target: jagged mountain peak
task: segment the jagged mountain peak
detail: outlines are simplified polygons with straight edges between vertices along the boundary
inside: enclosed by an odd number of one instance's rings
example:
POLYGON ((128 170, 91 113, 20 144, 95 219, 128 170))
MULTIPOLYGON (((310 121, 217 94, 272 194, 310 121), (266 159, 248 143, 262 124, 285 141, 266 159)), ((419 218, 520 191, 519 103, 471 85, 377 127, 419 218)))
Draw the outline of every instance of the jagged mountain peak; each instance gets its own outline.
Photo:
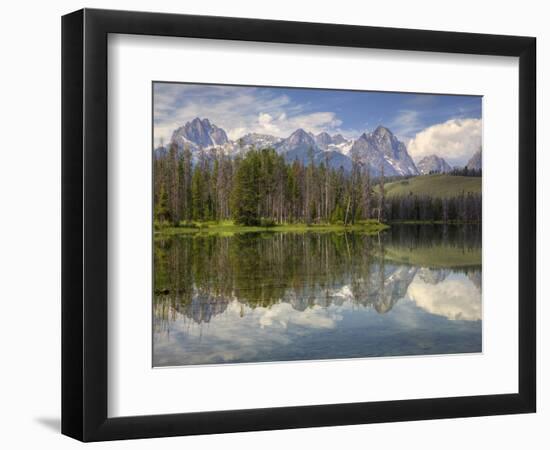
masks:
POLYGON ((196 117, 191 121, 186 123, 197 124, 211 125, 210 124, 210 122, 208 118, 200 119, 202 118, 196 117))
POLYGON ((307 132, 302 128, 298 128, 289 136, 291 137, 295 136, 298 137, 312 137, 312 133, 307 132))
POLYGON ((315 140, 317 144, 321 149, 326 150, 327 150, 329 145, 333 144, 333 140, 331 136, 326 132, 321 132, 315 136, 315 140))
POLYGON ((349 141, 341 134, 336 134, 332 136, 332 143, 338 145, 349 141))
POLYGON ((452 170, 451 166, 442 158, 434 154, 425 157, 416 164, 418 169, 421 174, 440 173, 446 173, 452 170))
POLYGON ((285 141, 295 144, 301 144, 301 143, 309 145, 313 147, 315 144, 315 140, 313 134, 306 132, 303 128, 299 128, 290 135, 285 141))
POLYGON ((373 133, 374 135, 382 137, 389 136, 391 137, 394 136, 392 132, 387 128, 381 125, 378 125, 374 131, 373 133))
POLYGON ((225 131, 210 122, 208 118, 202 119, 197 117, 192 120, 187 122, 181 127, 175 130, 172 136, 172 142, 175 143, 182 148, 187 145, 193 150, 201 148, 205 148, 216 145, 222 145, 227 144, 229 140, 225 131))
POLYGON ((417 175, 419 172, 407 151, 405 144, 398 140, 392 132, 387 128, 380 125, 374 131, 369 133, 365 132, 356 140, 351 148, 350 152, 353 157, 363 164, 368 166, 373 174, 379 174, 383 171, 385 175, 417 175))
POLYGON ((300 160, 304 163, 309 162, 310 157, 322 152, 322 151, 316 142, 315 137, 312 133, 309 133, 300 128, 292 133, 288 138, 282 139, 276 147, 276 149, 279 153, 284 155, 287 161, 292 161, 296 159, 300 160))

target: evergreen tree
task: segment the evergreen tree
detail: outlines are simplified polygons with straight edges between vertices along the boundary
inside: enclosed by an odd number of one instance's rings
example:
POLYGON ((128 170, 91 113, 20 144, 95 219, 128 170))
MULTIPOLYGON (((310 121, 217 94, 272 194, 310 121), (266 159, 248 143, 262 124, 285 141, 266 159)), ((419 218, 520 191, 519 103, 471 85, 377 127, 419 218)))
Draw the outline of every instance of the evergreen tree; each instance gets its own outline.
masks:
POLYGON ((385 217, 385 210, 386 206, 385 201, 385 182, 384 171, 384 167, 382 164, 380 172, 381 171, 379 182, 379 194, 378 217, 378 221, 383 222, 385 217))
POLYGON ((192 154, 188 146, 185 146, 182 156, 182 168, 181 181, 182 191, 181 195, 182 203, 182 218, 187 221, 192 220, 192 211, 193 213, 192 203, 192 154))
POLYGON ((168 183, 169 181, 168 199, 170 211, 170 217, 174 225, 178 225, 180 218, 180 210, 181 206, 179 200, 179 181, 178 158, 178 149, 176 144, 172 143, 170 146, 168 165, 168 183))
POLYGON ((161 223, 170 220, 168 209, 168 197, 163 185, 161 185, 160 190, 157 201, 155 202, 154 211, 154 217, 156 222, 161 223))
POLYGON ((203 183, 202 170, 199 168, 195 168, 192 178, 192 219, 199 221, 204 220, 204 215, 203 188, 203 183))
POLYGON ((241 162, 235 175, 235 178, 231 201, 232 201, 233 217, 236 223, 244 225, 257 225, 260 223, 259 204, 260 197, 259 193, 260 187, 260 158, 257 150, 251 150, 241 162))

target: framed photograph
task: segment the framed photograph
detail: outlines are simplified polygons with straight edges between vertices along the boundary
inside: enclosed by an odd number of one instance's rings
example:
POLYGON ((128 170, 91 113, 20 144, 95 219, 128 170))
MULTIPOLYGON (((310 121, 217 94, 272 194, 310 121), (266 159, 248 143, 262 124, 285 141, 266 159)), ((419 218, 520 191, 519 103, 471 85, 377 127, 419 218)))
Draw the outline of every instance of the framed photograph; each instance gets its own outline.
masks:
POLYGON ((536 194, 536 38, 262 20, 84 9, 62 17, 62 433, 83 441, 94 441, 536 412, 536 194))

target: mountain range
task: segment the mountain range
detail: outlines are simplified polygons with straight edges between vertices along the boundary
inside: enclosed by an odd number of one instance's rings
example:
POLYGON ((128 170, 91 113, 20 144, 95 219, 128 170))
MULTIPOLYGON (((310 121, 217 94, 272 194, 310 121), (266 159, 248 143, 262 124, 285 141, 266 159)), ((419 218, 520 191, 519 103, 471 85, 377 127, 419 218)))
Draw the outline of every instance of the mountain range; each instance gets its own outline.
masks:
MULTIPOLYGON (((230 140, 224 130, 212 123, 207 118, 201 119, 197 117, 174 131, 170 142, 177 145, 180 151, 188 147, 196 161, 201 151, 211 149, 221 149, 232 157, 244 154, 253 148, 273 148, 290 163, 297 159, 306 165, 312 160, 315 164, 326 163, 333 168, 350 171, 354 159, 369 169, 371 174, 376 177, 383 172, 385 176, 407 176, 438 172, 441 173, 451 171, 450 167, 444 159, 434 155, 426 157, 416 165, 409 154, 405 145, 387 127, 379 126, 372 132, 364 133, 356 140, 347 139, 340 134, 331 135, 326 132, 322 132, 316 135, 301 129, 295 130, 287 139, 265 134, 249 133, 236 140, 230 140)), ((160 156, 166 154, 167 148, 162 146, 155 149, 155 155, 160 156)))

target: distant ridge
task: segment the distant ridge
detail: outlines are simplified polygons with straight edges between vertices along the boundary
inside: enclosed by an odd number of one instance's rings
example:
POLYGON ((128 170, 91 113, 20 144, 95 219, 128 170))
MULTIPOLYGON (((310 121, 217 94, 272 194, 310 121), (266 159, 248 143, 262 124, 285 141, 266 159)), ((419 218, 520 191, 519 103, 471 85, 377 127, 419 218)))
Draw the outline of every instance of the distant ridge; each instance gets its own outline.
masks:
POLYGON ((425 157, 420 161, 416 165, 420 173, 424 175, 434 173, 446 173, 452 171, 451 166, 442 158, 435 155, 430 155, 425 157))
POLYGON ((467 168, 470 170, 481 170, 482 168, 482 159, 481 150, 478 150, 470 159, 467 164, 467 168))
POLYGON ((434 175, 428 175, 401 180, 385 184, 385 189, 387 197, 404 197, 410 195, 427 195, 432 197, 445 198, 455 197, 462 193, 466 194, 471 193, 477 194, 481 193, 481 177, 461 176, 455 176, 447 174, 438 174, 434 175))

